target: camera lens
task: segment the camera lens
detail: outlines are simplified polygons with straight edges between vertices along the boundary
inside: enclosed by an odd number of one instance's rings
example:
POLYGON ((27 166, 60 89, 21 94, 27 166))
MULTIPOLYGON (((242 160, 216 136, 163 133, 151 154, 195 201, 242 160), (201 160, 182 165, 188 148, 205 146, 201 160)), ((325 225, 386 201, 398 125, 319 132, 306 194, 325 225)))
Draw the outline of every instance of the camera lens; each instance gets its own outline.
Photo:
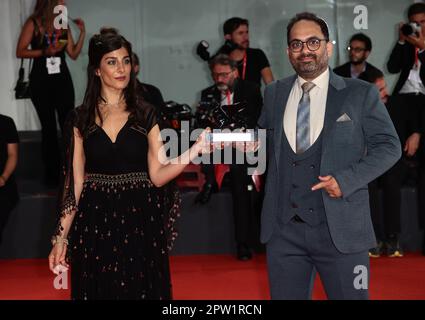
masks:
POLYGON ((402 34, 406 36, 409 36, 413 34, 413 29, 411 25, 409 24, 404 24, 401 29, 402 34))
POLYGON ((419 32, 420 30, 420 26, 416 23, 406 23, 401 27, 401 31, 404 36, 412 36, 419 32))

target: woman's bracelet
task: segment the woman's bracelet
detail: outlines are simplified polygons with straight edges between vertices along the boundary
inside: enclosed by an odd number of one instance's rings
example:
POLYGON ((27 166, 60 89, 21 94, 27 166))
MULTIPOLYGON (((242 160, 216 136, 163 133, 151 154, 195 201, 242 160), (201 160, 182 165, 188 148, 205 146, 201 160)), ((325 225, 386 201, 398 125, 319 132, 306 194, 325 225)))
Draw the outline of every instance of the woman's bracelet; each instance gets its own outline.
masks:
POLYGON ((64 238, 60 236, 53 236, 51 240, 53 246, 55 246, 57 244, 64 244, 69 245, 69 243, 68 239, 64 238))

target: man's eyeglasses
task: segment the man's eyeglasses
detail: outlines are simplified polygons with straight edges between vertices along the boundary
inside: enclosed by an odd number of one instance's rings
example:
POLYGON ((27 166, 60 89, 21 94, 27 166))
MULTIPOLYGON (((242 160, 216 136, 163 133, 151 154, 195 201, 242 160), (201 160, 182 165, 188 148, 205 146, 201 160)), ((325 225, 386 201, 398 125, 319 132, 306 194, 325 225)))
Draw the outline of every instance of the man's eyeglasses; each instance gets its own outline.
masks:
POLYGON ((292 40, 289 44, 289 49, 293 52, 301 52, 303 49, 305 43, 310 51, 316 51, 320 48, 321 44, 321 41, 329 41, 326 39, 311 38, 306 41, 296 40, 292 40))
POLYGON ((233 71, 229 71, 231 72, 214 73, 213 71, 212 75, 214 79, 223 78, 228 78, 229 76, 233 71))
POLYGON ((365 48, 355 47, 350 47, 350 46, 345 49, 350 52, 351 51, 356 53, 360 53, 364 51, 366 51, 366 49, 365 48))

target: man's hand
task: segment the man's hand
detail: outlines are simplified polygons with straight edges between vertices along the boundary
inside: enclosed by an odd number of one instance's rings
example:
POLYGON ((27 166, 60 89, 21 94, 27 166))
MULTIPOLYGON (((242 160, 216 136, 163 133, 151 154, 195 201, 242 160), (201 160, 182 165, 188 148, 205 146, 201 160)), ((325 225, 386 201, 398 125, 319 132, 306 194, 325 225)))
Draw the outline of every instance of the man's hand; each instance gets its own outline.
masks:
POLYGON ((238 150, 244 153, 253 153, 257 151, 260 147, 261 146, 260 141, 255 141, 251 142, 235 142, 233 146, 238 150))
POLYGON ((78 19, 73 20, 80 30, 80 32, 85 33, 86 31, 84 19, 83 21, 81 18, 76 18, 78 19))
POLYGON ((328 193, 331 198, 338 198, 342 197, 342 193, 338 184, 335 178, 331 176, 328 176, 324 177, 320 176, 319 179, 321 182, 312 187, 312 191, 323 189, 328 193))
MULTIPOLYGON (((409 42, 409 43, 418 48, 421 50, 424 50, 425 48, 425 38, 423 34, 422 35, 422 30, 420 29, 417 37, 416 35, 404 36, 405 37, 405 41, 409 42)), ((401 31, 400 32, 401 34, 401 31)))
POLYGON ((411 157, 415 155, 419 147, 421 135, 418 133, 413 133, 406 141, 404 149, 404 151, 408 157, 411 157))

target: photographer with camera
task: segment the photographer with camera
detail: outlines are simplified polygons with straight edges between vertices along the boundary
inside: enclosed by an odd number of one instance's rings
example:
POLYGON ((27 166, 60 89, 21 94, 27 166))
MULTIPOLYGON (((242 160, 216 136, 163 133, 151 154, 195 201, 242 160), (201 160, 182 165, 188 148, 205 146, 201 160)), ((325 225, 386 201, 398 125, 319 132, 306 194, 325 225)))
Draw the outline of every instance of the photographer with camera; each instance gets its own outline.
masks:
MULTIPOLYGON (((399 28, 399 39, 392 52, 387 65, 389 72, 395 74, 400 72, 400 76, 393 93, 394 104, 400 111, 399 117, 403 118, 405 132, 399 134, 408 137, 404 145, 404 157, 408 158, 417 157, 419 168, 418 194, 419 216, 420 227, 425 228, 425 153, 422 136, 425 126, 425 14, 425 3, 415 3, 410 6, 408 10, 408 15, 409 23, 400 23, 399 28)), ((425 240, 424 238, 423 249, 425 255, 425 240)))
POLYGON ((224 36, 226 40, 225 44, 219 49, 219 53, 229 55, 231 59, 237 62, 237 66, 239 73, 241 79, 256 83, 261 88, 261 78, 266 85, 274 80, 268 59, 263 51, 259 49, 250 48, 249 33, 249 21, 238 17, 234 17, 229 19, 224 23, 223 28, 224 36))
MULTIPOLYGON (((212 59, 209 64, 213 79, 216 84, 202 91, 201 101, 195 113, 197 127, 210 127, 214 129, 243 129, 255 128, 262 108, 262 98, 260 88, 256 84, 240 79, 237 68, 237 63, 228 56, 221 53, 212 59)), ((235 226, 235 234, 237 245, 237 256, 239 260, 249 260, 252 256, 249 245, 259 242, 252 236, 258 225, 254 210, 251 205, 251 197, 248 186, 253 184, 251 178, 248 174, 248 166, 244 164, 235 164, 235 159, 239 158, 233 154, 232 163, 229 167, 235 226)), ((195 201, 203 204, 208 202, 213 191, 218 190, 218 186, 215 175, 218 165, 203 165, 203 171, 206 177, 206 182, 201 192, 197 197, 195 201)))

